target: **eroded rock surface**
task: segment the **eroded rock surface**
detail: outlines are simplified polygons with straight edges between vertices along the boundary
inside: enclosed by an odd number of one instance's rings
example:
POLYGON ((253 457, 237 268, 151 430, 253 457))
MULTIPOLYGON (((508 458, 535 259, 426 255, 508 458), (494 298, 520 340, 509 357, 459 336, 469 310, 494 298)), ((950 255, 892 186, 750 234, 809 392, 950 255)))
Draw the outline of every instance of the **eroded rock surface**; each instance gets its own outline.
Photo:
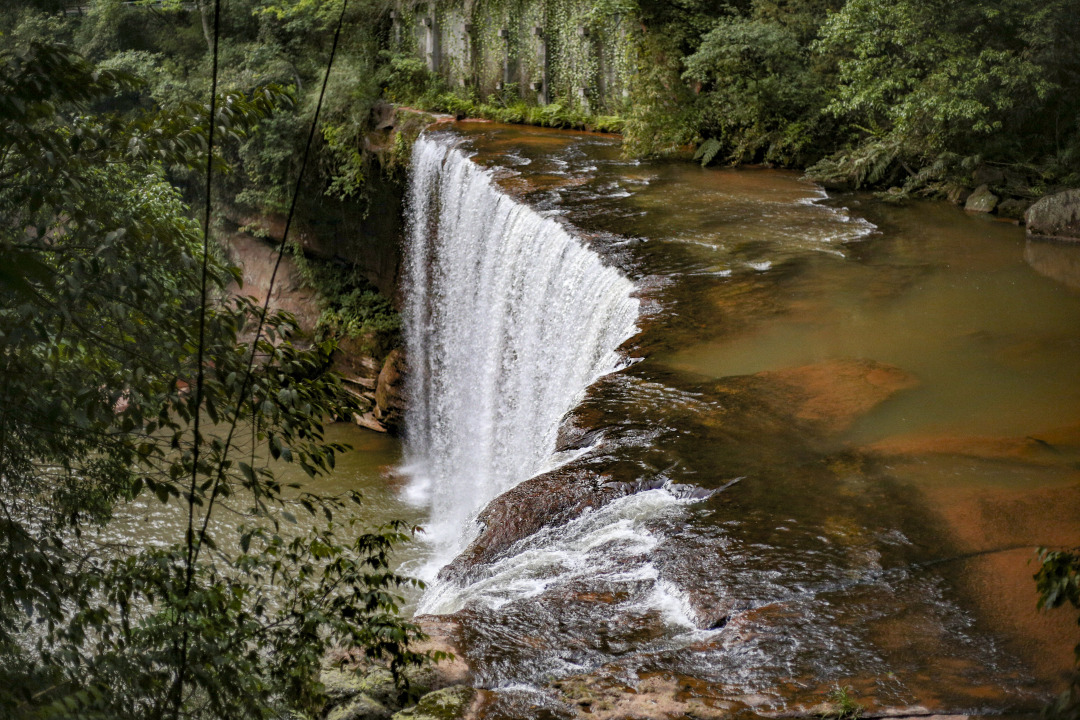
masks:
POLYGON ((305 285, 294 260, 287 256, 283 256, 271 291, 270 281, 277 258, 277 248, 269 243, 245 233, 234 233, 227 239, 227 251, 230 261, 242 269, 243 287, 232 287, 234 295, 253 296, 259 305, 264 303, 270 290, 270 311, 283 310, 295 315, 301 334, 311 334, 320 314, 316 292, 305 285))
POLYGON ((339 651, 330 655, 320 678, 328 699, 328 706, 324 713, 325 720, 388 720, 392 717, 401 720, 448 720, 467 717, 475 695, 472 671, 459 652, 461 627, 453 618, 442 616, 422 616, 415 619, 429 637, 426 641, 412 645, 411 649, 418 652, 439 651, 451 656, 439 662, 418 668, 410 668, 405 673, 417 701, 408 703, 389 670, 353 651, 339 651))
POLYGON ((374 398, 375 402, 374 415, 375 419, 393 432, 400 430, 403 422, 405 406, 404 385, 404 377, 406 369, 405 357, 403 349, 397 347, 388 354, 379 373, 374 398))
POLYGON ((964 209, 970 212, 989 213, 993 212, 999 201, 998 197, 990 191, 989 187, 985 183, 975 189, 965 202, 964 209))
POLYGON ((1080 239, 1080 190, 1072 189, 1044 197, 1029 208, 1025 215, 1025 220, 1029 233, 1034 235, 1073 239, 1080 239))

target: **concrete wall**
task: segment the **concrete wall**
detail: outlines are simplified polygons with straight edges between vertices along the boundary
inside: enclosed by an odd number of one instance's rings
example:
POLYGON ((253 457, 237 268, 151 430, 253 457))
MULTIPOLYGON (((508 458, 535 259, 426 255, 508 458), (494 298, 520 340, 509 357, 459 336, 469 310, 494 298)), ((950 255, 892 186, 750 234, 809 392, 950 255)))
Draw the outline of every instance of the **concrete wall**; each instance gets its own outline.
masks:
POLYGON ((430 69, 442 75, 453 88, 475 93, 481 99, 500 94, 508 99, 522 98, 542 104, 553 102, 599 114, 615 114, 624 108, 635 59, 631 30, 633 19, 617 13, 598 13, 595 3, 588 0, 400 0, 394 12, 394 37, 398 38, 398 52, 414 53, 426 61, 430 69))

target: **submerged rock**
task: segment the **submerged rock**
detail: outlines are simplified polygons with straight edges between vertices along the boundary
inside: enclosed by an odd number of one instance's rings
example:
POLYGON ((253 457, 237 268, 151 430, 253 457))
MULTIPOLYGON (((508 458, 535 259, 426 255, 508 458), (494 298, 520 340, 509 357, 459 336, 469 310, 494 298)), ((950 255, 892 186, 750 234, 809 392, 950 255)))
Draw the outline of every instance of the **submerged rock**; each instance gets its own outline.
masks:
POLYGON ((789 404, 795 419, 812 422, 827 433, 841 432, 857 419, 898 392, 916 386, 919 382, 916 378, 898 367, 866 359, 853 360, 841 359, 793 368, 757 373, 748 379, 772 385, 772 389, 765 389, 765 400, 789 404))
POLYGON ((967 198, 964 208, 968 212, 989 213, 993 212, 998 203, 999 198, 991 192, 986 184, 982 184, 967 198))
POLYGON ((1071 189, 1042 198, 1027 210, 1025 218, 1029 234, 1044 236, 1075 239, 1080 238, 1080 189, 1071 189))

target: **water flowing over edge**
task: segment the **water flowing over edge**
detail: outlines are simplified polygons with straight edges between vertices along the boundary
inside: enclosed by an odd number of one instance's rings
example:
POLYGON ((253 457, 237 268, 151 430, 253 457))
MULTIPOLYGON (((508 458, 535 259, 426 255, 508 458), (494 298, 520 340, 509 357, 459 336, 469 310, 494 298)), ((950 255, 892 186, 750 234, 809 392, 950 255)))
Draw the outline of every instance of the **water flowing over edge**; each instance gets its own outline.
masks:
MULTIPOLYGON (((618 347, 635 333, 639 307, 634 284, 568 231, 565 226, 505 194, 497 187, 492 173, 472 162, 452 134, 424 134, 415 143, 412 160, 405 269, 405 344, 408 361, 405 471, 412 477, 408 498, 431 509, 427 533, 433 556, 414 573, 428 581, 476 536, 476 515, 495 497, 525 480, 560 463, 555 451, 559 425, 593 381, 619 367, 618 347)), ((437 581, 420 604, 420 612, 434 610, 426 600, 446 595, 437 581)))

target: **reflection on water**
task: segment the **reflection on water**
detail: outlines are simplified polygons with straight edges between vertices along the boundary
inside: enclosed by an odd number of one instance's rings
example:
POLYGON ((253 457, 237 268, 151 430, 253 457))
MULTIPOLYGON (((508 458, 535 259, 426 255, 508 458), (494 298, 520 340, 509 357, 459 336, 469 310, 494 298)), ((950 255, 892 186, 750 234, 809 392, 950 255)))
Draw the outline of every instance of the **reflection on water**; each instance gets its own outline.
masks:
POLYGON ((789 172, 709 170, 683 163, 625 161, 609 137, 463 123, 478 163, 495 168, 504 189, 576 225, 595 248, 638 282, 646 319, 626 351, 640 361, 596 384, 569 420, 597 441, 562 477, 582 494, 581 477, 663 495, 673 484, 723 490, 701 500, 645 510, 627 524, 624 503, 596 491, 597 506, 560 530, 544 529, 469 574, 452 607, 464 627, 465 651, 484 681, 493 686, 539 685, 566 701, 575 682, 612 690, 611 707, 662 686, 672 707, 777 712, 813 706, 834 683, 849 684, 870 707, 915 705, 960 712, 1034 709, 1069 666, 1074 630, 1065 616, 1036 616, 1029 560, 1037 544, 1076 544, 1080 523, 1080 294, 1037 273, 1068 264, 1040 247, 1026 252, 1020 228, 973 218, 945 204, 918 203, 892 208, 855 195, 836 203, 789 172), (877 394, 842 404, 813 394, 839 387, 856 394, 862 386, 877 394), (886 391, 880 378, 901 378, 886 391))
MULTIPOLYGON (((395 518, 422 525, 427 518, 398 497, 405 481, 395 472, 401 458, 400 441, 388 435, 365 430, 349 423, 334 423, 326 427, 326 441, 349 445, 352 449, 337 456, 335 469, 328 475, 311 478, 298 466, 282 462, 273 463, 277 480, 283 484, 298 483, 302 492, 341 497, 352 491, 361 493, 364 503, 353 515, 359 520, 361 528, 374 528, 395 518)), ((186 505, 176 498, 164 505, 151 493, 145 492, 133 502, 117 508, 116 520, 101 530, 97 539, 105 543, 167 545, 181 541, 186 530, 186 505)), ((238 550, 237 526, 250 521, 246 513, 248 505, 240 494, 236 499, 219 501, 208 528, 217 545, 227 552, 238 550)), ((293 510, 298 523, 296 531, 301 533, 317 521, 301 510, 293 510)), ((418 554, 417 548, 405 547, 398 552, 398 561, 408 566, 418 554)), ((259 453, 254 464, 271 462, 266 453, 259 453)))
POLYGON ((931 204, 881 212, 878 221, 888 230, 868 247, 853 248, 851 261, 811 256, 784 286, 785 314, 756 322, 752 331, 678 349, 663 359, 675 367, 718 377, 752 373, 839 358, 871 358, 901 367, 919 379, 920 385, 861 422, 852 437, 866 442, 894 434, 926 431, 978 434, 1021 434, 1074 422, 1080 403, 1080 383, 1072 382, 1080 355, 1080 305, 1068 290, 1031 272, 1020 255, 1020 233, 1012 227, 974 221, 947 205, 931 204))
POLYGON ((1066 285, 1074 289, 1080 289, 1080 243, 1029 238, 1025 244, 1024 258, 1029 265, 1038 272, 1066 285))

